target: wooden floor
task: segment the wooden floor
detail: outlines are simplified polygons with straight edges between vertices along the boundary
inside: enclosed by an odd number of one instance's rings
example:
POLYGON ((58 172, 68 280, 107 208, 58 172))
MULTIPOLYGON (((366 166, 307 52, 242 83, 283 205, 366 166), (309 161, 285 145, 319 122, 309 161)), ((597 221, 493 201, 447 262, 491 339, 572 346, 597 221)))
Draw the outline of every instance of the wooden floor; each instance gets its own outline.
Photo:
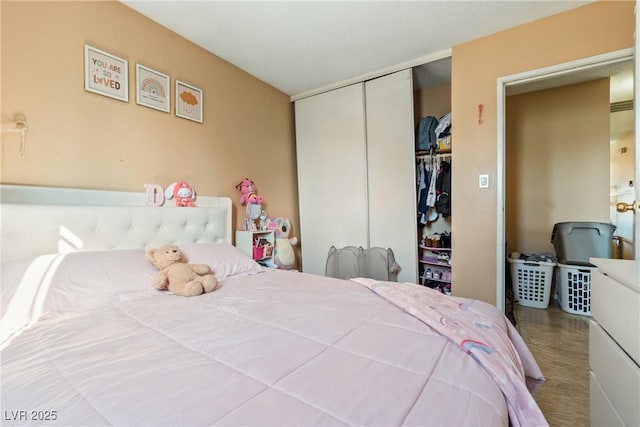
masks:
POLYGON ((575 315, 562 311, 555 301, 551 301, 548 309, 544 310, 516 305, 517 328, 534 355, 546 379, 545 383, 535 392, 534 397, 551 426, 589 426, 589 382, 588 347, 588 316, 575 315))

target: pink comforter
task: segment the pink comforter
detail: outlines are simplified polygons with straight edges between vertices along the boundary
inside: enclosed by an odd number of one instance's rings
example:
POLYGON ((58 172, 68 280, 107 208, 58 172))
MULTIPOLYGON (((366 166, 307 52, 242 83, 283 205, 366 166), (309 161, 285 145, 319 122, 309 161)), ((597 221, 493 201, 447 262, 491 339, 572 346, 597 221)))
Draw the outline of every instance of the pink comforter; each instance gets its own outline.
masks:
MULTIPOLYGON (((411 315, 358 283, 302 273, 278 270, 226 278, 219 290, 192 298, 177 297, 155 290, 149 284, 155 269, 146 261, 143 250, 68 254, 45 270, 45 280, 35 280, 23 270, 39 263, 21 263, 1 268, 0 337, 7 326, 6 315, 24 313, 31 326, 15 329, 13 339, 0 350, 0 412, 9 418, 2 425, 131 426, 404 426, 509 426, 508 406, 504 394, 485 370, 451 341, 411 315), (30 419, 49 410, 49 422, 30 419), (22 303, 33 290, 33 305, 22 303), (26 313, 13 310, 19 305, 26 313)), ((466 301, 470 306, 484 313, 508 334, 503 315, 495 307, 480 301, 466 301)))
MULTIPOLYGON (((539 426, 548 425, 541 411, 528 390, 525 377, 533 378, 533 383, 545 381, 531 354, 517 333, 510 333, 511 337, 490 317, 472 308, 462 300, 447 296, 426 287, 410 283, 381 282, 372 279, 358 278, 352 280, 367 287, 412 315, 455 343, 481 365, 501 389, 507 401, 512 426, 539 426), (526 358, 526 365, 521 360, 521 356, 526 358)), ((510 329, 514 328, 507 322, 510 329)))

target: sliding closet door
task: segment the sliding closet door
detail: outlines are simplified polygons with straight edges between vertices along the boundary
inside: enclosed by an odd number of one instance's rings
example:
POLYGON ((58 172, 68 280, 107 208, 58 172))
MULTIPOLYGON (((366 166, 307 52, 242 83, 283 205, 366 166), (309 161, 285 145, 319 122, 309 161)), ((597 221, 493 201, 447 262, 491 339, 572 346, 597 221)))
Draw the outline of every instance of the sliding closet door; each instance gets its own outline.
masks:
POLYGON ((397 262, 402 267, 397 281, 417 282, 418 269, 417 264, 417 227, 415 185, 415 172, 413 92, 412 75, 411 69, 398 72, 365 83, 366 103, 367 155, 368 171, 370 246, 392 247, 397 262))
POLYGON ((302 268, 304 272, 324 275, 326 258, 330 246, 341 247, 351 245, 367 247, 367 203, 364 94, 364 84, 360 83, 307 98, 295 102, 297 160, 302 268))

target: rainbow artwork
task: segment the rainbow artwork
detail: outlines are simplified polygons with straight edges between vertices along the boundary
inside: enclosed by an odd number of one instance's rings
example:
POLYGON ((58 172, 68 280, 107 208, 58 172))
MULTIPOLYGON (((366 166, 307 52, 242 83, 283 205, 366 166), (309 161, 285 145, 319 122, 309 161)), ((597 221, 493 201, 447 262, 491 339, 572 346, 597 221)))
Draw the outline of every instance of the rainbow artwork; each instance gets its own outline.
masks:
POLYGON ((166 95, 164 88, 161 83, 157 79, 149 77, 150 78, 146 78, 141 82, 140 87, 141 92, 147 97, 154 100, 159 101, 165 101, 166 95))
POLYGON ((169 102, 170 91, 169 86, 170 80, 169 76, 163 74, 138 64, 136 65, 137 77, 137 93, 136 102, 141 105, 166 112, 170 112, 170 100, 169 102))

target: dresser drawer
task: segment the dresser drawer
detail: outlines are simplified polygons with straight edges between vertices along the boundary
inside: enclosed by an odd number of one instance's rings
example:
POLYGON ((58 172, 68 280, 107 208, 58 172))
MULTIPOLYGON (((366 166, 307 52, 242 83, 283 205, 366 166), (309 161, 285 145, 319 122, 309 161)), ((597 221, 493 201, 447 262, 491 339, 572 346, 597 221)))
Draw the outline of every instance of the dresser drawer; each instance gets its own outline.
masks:
POLYGON ((640 426, 640 407, 638 403, 638 396, 640 396, 640 368, 628 356, 594 320, 590 320, 589 331, 589 363, 592 372, 601 386, 603 392, 610 401, 623 422, 627 426, 640 426))
POLYGON ((593 372, 590 372, 590 424, 594 427, 601 427, 603 426, 612 427, 625 426, 616 411, 611 402, 604 392, 597 378, 593 372))
POLYGON ((604 330, 640 365, 640 293, 614 280, 598 271, 593 271, 591 279, 591 315, 604 330))

